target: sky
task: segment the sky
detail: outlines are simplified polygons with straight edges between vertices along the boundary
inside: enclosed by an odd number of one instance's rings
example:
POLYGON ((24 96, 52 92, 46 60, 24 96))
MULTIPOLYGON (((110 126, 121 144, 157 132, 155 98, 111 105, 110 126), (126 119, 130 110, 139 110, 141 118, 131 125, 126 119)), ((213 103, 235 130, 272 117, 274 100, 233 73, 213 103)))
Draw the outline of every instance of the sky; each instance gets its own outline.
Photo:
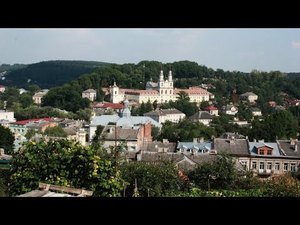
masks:
POLYGON ((182 28, 172 29, 119 29, 115 28, 111 29, 51 29, 32 28, 28 29, 0 29, 0 64, 10 64, 21 63, 27 64, 50 60, 85 60, 107 62, 122 64, 127 63, 137 63, 143 60, 153 60, 165 63, 171 63, 176 61, 187 60, 215 69, 219 68, 223 70, 249 72, 253 70, 268 71, 278 70, 284 72, 300 72, 300 29, 198 29, 186 29, 182 28))

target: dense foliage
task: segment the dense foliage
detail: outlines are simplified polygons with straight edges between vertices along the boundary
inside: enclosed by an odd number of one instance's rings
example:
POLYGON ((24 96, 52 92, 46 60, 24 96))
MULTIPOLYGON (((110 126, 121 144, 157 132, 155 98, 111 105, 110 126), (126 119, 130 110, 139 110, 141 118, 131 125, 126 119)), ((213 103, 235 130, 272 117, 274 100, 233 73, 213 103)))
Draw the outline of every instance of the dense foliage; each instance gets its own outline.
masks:
POLYGON ((58 60, 56 61, 49 61, 41 62, 24 66, 20 65, 17 69, 15 64, 13 68, 10 68, 13 66, 7 67, 1 66, 0 68, 7 69, 6 79, 1 81, 2 85, 22 87, 25 88, 31 84, 36 84, 42 88, 49 88, 65 84, 66 83, 77 78, 82 74, 91 72, 97 68, 102 67, 108 65, 107 63, 87 61, 68 61, 58 60))
POLYGON ((14 145, 14 140, 15 140, 14 136, 10 130, 9 128, 4 127, 0 125, 0 148, 2 148, 4 149, 6 154, 12 154, 14 145))
POLYGON ((139 196, 146 197, 157 197, 166 195, 167 191, 178 190, 180 187, 180 182, 175 165, 170 163, 158 164, 147 164, 143 162, 139 162, 135 163, 127 163, 122 165, 121 169, 122 173, 122 177, 127 185, 125 189, 125 197, 131 197, 134 195, 135 185, 135 180, 138 190, 139 196))
POLYGON ((39 182, 60 185, 68 187, 83 188, 94 192, 93 196, 118 196, 122 187, 119 171, 115 169, 115 167, 111 161, 101 158, 97 155, 97 151, 89 147, 84 147, 77 143, 67 140, 57 140, 48 142, 42 141, 38 143, 34 142, 27 142, 18 152, 13 155, 11 173, 11 178, 9 188, 10 195, 14 196, 26 192, 37 189, 39 182))

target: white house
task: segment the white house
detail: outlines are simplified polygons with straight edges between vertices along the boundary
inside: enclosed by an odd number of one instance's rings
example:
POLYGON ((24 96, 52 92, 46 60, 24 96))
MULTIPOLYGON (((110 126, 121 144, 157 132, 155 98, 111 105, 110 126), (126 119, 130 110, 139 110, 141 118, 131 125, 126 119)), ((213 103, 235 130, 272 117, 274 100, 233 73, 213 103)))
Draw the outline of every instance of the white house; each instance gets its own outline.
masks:
POLYGON ((238 112, 238 108, 232 105, 227 105, 223 107, 223 110, 225 114, 230 115, 236 115, 238 112))
POLYGON ((240 94, 240 99, 243 100, 249 101, 250 103, 254 103, 258 98, 258 96, 252 92, 247 92, 245 93, 241 95, 240 94))
POLYGON ((92 89, 89 89, 82 92, 82 98, 88 98, 91 102, 92 100, 92 102, 96 100, 96 94, 97 94, 96 90, 92 89))
POLYGON ((184 119, 186 115, 182 112, 176 109, 172 108, 173 109, 158 109, 154 111, 149 112, 144 114, 144 116, 147 116, 153 119, 159 123, 160 124, 161 124, 167 121, 170 121, 174 123, 178 123, 180 120, 184 119))
POLYGON ((33 95, 33 102, 36 104, 40 105, 42 102, 42 98, 46 95, 48 91, 47 89, 43 89, 43 90, 38 92, 33 95))
POLYGON ((11 122, 15 122, 16 120, 14 117, 14 112, 9 112, 4 110, 0 110, 0 122, 1 120, 11 122))
POLYGON ((213 117, 209 112, 204 111, 200 111, 196 113, 190 117, 190 120, 194 122, 200 122, 207 126, 208 126, 211 121, 212 121, 213 117))

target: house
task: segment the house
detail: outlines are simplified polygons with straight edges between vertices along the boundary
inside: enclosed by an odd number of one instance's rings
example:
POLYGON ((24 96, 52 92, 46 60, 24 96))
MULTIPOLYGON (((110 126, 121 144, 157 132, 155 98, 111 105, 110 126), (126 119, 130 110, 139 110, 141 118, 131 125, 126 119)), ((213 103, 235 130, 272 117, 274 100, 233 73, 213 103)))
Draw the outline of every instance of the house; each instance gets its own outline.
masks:
POLYGON ((48 91, 47 89, 43 89, 43 90, 38 92, 34 94, 32 98, 33 98, 33 102, 38 105, 40 105, 42 102, 42 98, 46 95, 48 91))
POLYGON ((251 108, 252 115, 255 116, 262 116, 262 113, 260 109, 258 108, 251 108))
POLYGON ((249 151, 251 156, 249 163, 249 169, 254 172, 254 174, 260 177, 265 178, 269 177, 274 176, 288 172, 296 172, 298 169, 300 161, 300 155, 297 150, 300 145, 297 140, 291 139, 290 141, 286 140, 278 140, 275 142, 264 142, 264 140, 249 142, 249 151))
POLYGON ((103 129, 101 134, 101 138, 103 142, 103 146, 106 148, 122 145, 123 142, 126 146, 123 147, 125 147, 127 151, 138 151, 145 146, 147 146, 147 144, 152 142, 151 129, 151 123, 147 123, 142 125, 134 127, 118 127, 114 125, 108 125, 103 129))
POLYGON ((240 99, 244 101, 249 101, 250 103, 254 103, 256 100, 257 102, 258 96, 252 92, 247 92, 245 93, 240 95, 240 99))
POLYGON ((70 140, 78 141, 81 145, 85 146, 86 144, 86 136, 87 134, 85 130, 81 128, 77 129, 79 128, 73 127, 67 127, 63 128, 63 129, 67 136, 67 139, 70 140))
POLYGON ((5 86, 1 85, 0 86, 0 91, 1 93, 5 92, 5 86))
POLYGON ((92 102, 96 100, 96 96, 97 94, 96 90, 92 89, 89 89, 82 92, 82 98, 87 98, 92 102))
POLYGON ((89 127, 89 137, 90 141, 91 141, 94 135, 98 125, 105 126, 109 124, 116 124, 117 127, 128 127, 132 128, 136 127, 136 128, 140 127, 141 124, 145 124, 149 122, 153 125, 161 129, 161 125, 156 121, 149 117, 145 116, 131 116, 131 112, 129 108, 129 103, 127 99, 124 102, 124 108, 120 115, 109 115, 93 116, 89 127))
POLYGON ((218 108, 215 108, 217 107, 210 105, 212 106, 208 106, 205 110, 209 112, 211 115, 218 116, 218 108))
POLYGON ((23 88, 21 88, 20 87, 19 92, 20 95, 24 93, 25 93, 29 92, 23 88))
POLYGON ((0 121, 6 121, 10 123, 12 122, 16 122, 16 119, 14 117, 14 112, 10 112, 5 110, 0 110, 0 121))
POLYGON ((213 161, 215 159, 216 155, 208 154, 201 154, 197 155, 191 154, 186 154, 178 152, 157 152, 141 151, 137 153, 137 161, 140 161, 151 164, 161 164, 165 162, 169 162, 174 163, 179 170, 187 171, 192 170, 196 168, 201 164, 213 161))
POLYGON ((146 83, 146 90, 131 89, 127 89, 119 88, 115 81, 113 85, 114 86, 110 86, 110 101, 113 103, 117 103, 121 102, 125 98, 131 101, 136 101, 134 102, 140 103, 144 102, 145 103, 149 101, 152 103, 155 101, 160 104, 161 103, 165 103, 170 101, 174 101, 177 99, 179 92, 185 92, 189 96, 190 102, 195 102, 199 104, 203 101, 209 101, 209 99, 214 98, 213 94, 202 88, 198 87, 191 87, 187 89, 182 89, 174 88, 174 82, 172 72, 170 70, 167 79, 164 78, 163 70, 160 71, 159 79, 157 83, 150 81, 146 83))
POLYGON ((194 138, 193 142, 178 142, 177 146, 176 148, 178 152, 185 153, 199 154, 203 154, 205 153, 209 154, 209 153, 212 148, 212 143, 210 142, 204 142, 203 137, 202 139, 201 137, 199 142, 197 138, 194 138))
POLYGON ((122 109, 124 108, 124 104, 118 103, 113 103, 107 102, 109 103, 98 103, 92 104, 92 106, 93 110, 102 109, 104 113, 108 112, 112 110, 116 112, 117 113, 121 113, 122 109))
POLYGON ((200 122, 207 126, 209 126, 209 123, 212 121, 213 117, 209 112, 203 111, 199 111, 190 117, 188 118, 193 122, 200 122))
POLYGON ((176 143, 172 142, 169 142, 166 138, 165 140, 164 138, 162 142, 158 141, 154 141, 145 146, 142 150, 144 151, 155 152, 175 152, 176 150, 176 143))
POLYGON ((182 112, 174 108, 170 108, 172 109, 158 109, 150 112, 144 113, 144 116, 147 116, 158 122, 160 124, 165 123, 163 122, 169 121, 174 123, 178 123, 180 121, 185 118, 186 115, 182 112))
POLYGON ((228 115, 236 115, 238 112, 238 108, 234 106, 231 104, 229 105, 223 106, 223 112, 228 115))
POLYGON ((246 139, 237 139, 236 140, 234 136, 229 137, 231 138, 215 138, 213 141, 212 145, 212 149, 218 153, 224 152, 228 154, 234 158, 236 162, 236 166, 238 169, 242 169, 245 167, 249 168, 249 160, 250 156, 248 148, 248 140, 246 139))

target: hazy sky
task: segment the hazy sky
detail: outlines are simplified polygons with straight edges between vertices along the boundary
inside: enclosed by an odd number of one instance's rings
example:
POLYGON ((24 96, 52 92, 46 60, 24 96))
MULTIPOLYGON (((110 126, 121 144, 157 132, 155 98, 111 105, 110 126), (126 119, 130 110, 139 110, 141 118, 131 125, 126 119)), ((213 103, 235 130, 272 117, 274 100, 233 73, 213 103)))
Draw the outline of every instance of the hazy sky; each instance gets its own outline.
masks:
POLYGON ((266 71, 275 70, 286 72, 300 72, 300 29, 0 29, 0 64, 5 63, 11 64, 18 63, 32 63, 49 60, 87 60, 120 63, 137 63, 143 60, 154 60, 166 63, 183 60, 190 60, 214 69, 220 68, 225 70, 249 72, 254 69, 266 71))

